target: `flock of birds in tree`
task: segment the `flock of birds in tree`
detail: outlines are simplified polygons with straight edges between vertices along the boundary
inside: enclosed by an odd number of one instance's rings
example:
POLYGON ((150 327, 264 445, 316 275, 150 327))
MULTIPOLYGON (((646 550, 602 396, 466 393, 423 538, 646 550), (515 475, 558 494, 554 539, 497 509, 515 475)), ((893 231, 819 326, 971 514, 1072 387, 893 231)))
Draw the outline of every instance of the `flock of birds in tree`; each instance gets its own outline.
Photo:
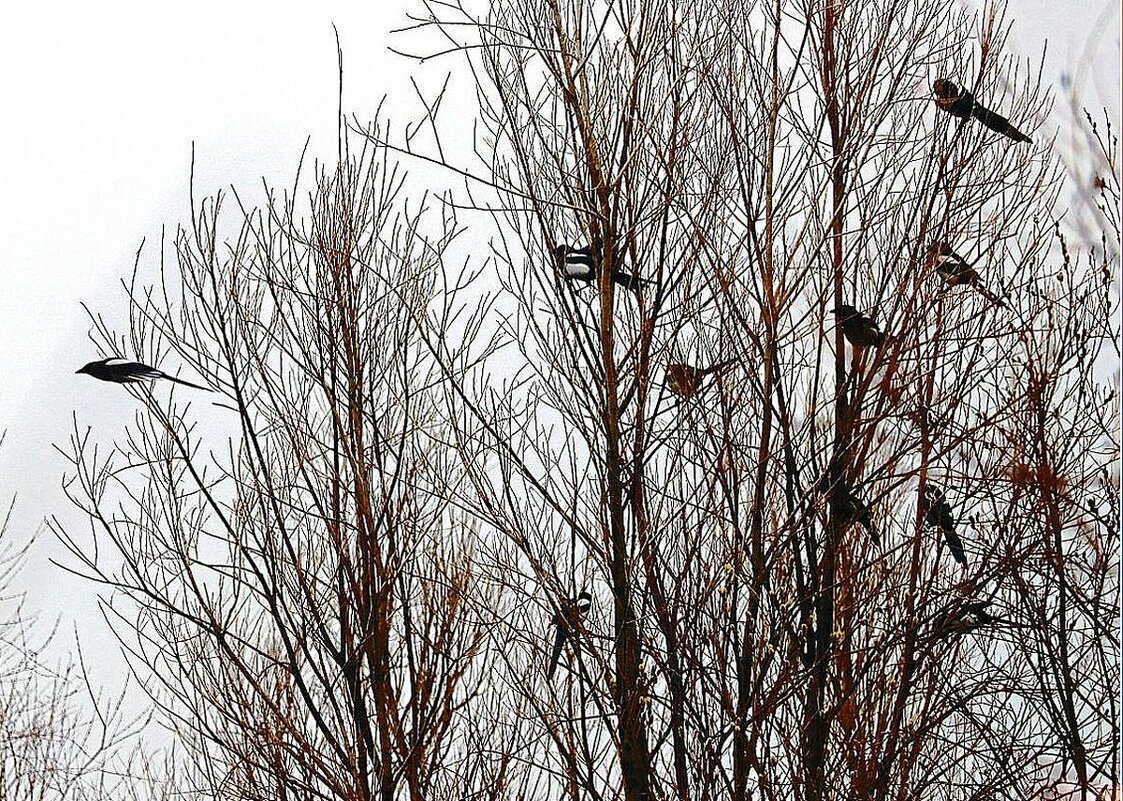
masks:
MULTIPOLYGON (((989 129, 1019 143, 1032 141, 1004 117, 980 104, 971 92, 944 78, 933 82, 936 107, 957 118, 977 120, 989 129)), ((930 245, 925 263, 945 281, 941 292, 956 286, 969 286, 995 305, 1004 306, 1004 302, 985 287, 973 265, 955 252, 945 240, 930 245)), ((124 384, 163 379, 207 392, 208 388, 184 380, 147 365, 115 356, 88 363, 75 372, 109 382, 124 384)), ((595 285, 599 278, 603 255, 603 241, 596 237, 590 246, 576 248, 558 244, 553 251, 555 268, 565 281, 595 285)), ((925 526, 940 531, 955 560, 965 567, 966 557, 952 509, 941 489, 929 483, 919 501, 925 526)), ((591 607, 592 596, 582 591, 576 598, 566 599, 553 616, 555 636, 547 671, 548 680, 554 677, 565 643, 574 640, 582 625, 581 620, 591 607)), ((874 320, 851 305, 843 304, 832 310, 841 325, 844 338, 858 348, 877 347, 896 339, 880 330, 874 320)), ((705 379, 736 363, 736 359, 727 359, 702 369, 682 362, 667 365, 665 385, 681 398, 690 398, 702 391, 705 379)), ((987 613, 990 602, 970 601, 943 615, 936 625, 940 630, 966 632, 982 626, 1008 622, 987 613)), ((842 517, 865 528, 876 546, 881 544, 867 506, 846 487, 837 494, 842 517)), ((655 283, 614 267, 610 281, 624 290, 638 293, 655 283)))

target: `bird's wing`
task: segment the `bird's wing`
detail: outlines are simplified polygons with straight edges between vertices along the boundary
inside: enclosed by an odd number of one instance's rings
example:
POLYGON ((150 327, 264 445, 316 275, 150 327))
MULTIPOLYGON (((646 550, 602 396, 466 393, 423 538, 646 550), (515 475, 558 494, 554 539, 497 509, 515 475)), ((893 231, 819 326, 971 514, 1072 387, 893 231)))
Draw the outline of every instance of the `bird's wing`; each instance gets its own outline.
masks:
POLYGON ((1032 140, 1016 128, 1003 116, 976 103, 973 109, 973 116, 989 129, 995 132, 1006 136, 1016 142, 1028 142, 1032 140))
POLYGON ((162 371, 144 364, 133 362, 126 362, 118 365, 115 365, 122 369, 121 381, 126 382, 133 382, 156 379, 167 376, 162 371))
POLYGON ((961 90, 961 93, 957 96, 949 98, 945 98, 937 97, 935 101, 940 108, 953 116, 961 118, 965 118, 970 117, 976 105, 973 96, 965 90, 961 90))

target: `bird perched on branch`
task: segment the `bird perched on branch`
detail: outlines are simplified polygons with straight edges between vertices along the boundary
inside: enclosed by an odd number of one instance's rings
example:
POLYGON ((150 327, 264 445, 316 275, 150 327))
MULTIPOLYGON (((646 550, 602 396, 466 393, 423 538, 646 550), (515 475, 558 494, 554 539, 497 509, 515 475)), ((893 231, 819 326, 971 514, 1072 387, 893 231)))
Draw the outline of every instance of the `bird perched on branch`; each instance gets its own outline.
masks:
POLYGON ((1001 625, 1014 626, 1020 625, 992 614, 987 609, 993 604, 988 601, 969 601, 937 614, 933 621, 934 633, 938 636, 946 636, 952 634, 963 634, 972 632, 988 626, 997 626, 1001 625))
POLYGON ((727 359, 705 368, 699 368, 683 363, 668 363, 666 370, 665 383, 671 391, 682 397, 690 397, 700 391, 704 380, 707 376, 717 373, 736 362, 736 359, 727 359))
POLYGON ((951 507, 941 489, 929 483, 920 498, 921 508, 924 514, 924 526, 936 528, 943 534, 945 540, 951 551, 954 559, 962 565, 966 567, 966 558, 962 540, 956 530, 956 522, 951 507))
POLYGON ((895 338, 881 332, 872 318, 860 312, 852 305, 842 304, 830 312, 838 317, 842 326, 844 337, 853 345, 859 347, 879 346, 895 338))
POLYGON ((853 522, 859 523, 866 531, 875 545, 880 547, 880 536, 873 523, 868 506, 852 492, 848 486, 844 486, 838 496, 838 510, 847 525, 853 522))
POLYGON ((555 637, 550 661, 548 666, 547 675, 547 681, 552 679, 559 663, 563 647, 566 641, 572 639, 581 628, 581 618, 591 609, 592 597, 587 591, 583 591, 574 599, 566 599, 565 605, 558 609, 553 618, 553 624, 555 628, 555 637))
POLYGON ((874 524, 868 506, 854 492, 851 486, 843 481, 838 487, 837 492, 832 492, 832 484, 829 472, 824 472, 816 482, 814 486, 817 491, 837 504, 835 511, 843 528, 847 527, 853 523, 859 523, 868 533, 875 545, 880 546, 880 536, 874 524))
MULTIPOLYGON (((602 260, 603 248, 601 240, 597 238, 591 247, 573 248, 560 243, 554 249, 554 257, 555 267, 566 281, 582 281, 593 285, 598 280, 602 260)), ((644 287, 653 283, 615 268, 612 272, 612 282, 628 290, 637 292, 644 287)))
POLYGON ((1016 142, 1031 142, 1030 138, 1013 126, 1006 118, 978 103, 972 94, 951 81, 940 78, 933 83, 933 91, 936 96, 935 101, 938 107, 953 116, 966 119, 972 116, 988 128, 1009 138, 1016 142))
POLYGON ((167 374, 153 367, 137 362, 128 361, 118 357, 108 357, 108 358, 88 363, 78 370, 76 374, 87 374, 100 380, 118 383, 131 383, 159 379, 164 379, 200 390, 209 391, 207 388, 167 374))
POLYGON ((1005 307, 1005 303, 982 284, 980 276, 971 263, 956 253, 945 240, 931 243, 927 259, 929 266, 937 272, 945 282, 944 291, 953 286, 969 285, 990 301, 998 306, 1005 307))

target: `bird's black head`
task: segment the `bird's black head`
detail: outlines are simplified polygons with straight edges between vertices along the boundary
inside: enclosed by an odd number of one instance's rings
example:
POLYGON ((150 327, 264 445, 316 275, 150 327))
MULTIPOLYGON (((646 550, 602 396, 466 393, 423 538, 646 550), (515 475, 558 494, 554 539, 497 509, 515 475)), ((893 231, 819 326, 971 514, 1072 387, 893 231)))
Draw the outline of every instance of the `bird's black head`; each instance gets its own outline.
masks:
POLYGON ((943 99, 951 99, 957 97, 960 93, 959 87, 954 83, 946 79, 941 78, 934 81, 932 88, 935 95, 943 99))
POLYGON ((582 591, 577 597, 577 609, 583 614, 590 610, 592 603, 592 597, 590 593, 586 591, 582 591))
POLYGON ((844 317, 849 317, 858 314, 858 310, 852 306, 847 304, 843 304, 831 310, 831 314, 840 315, 844 317))
POLYGON ((105 364, 108 360, 107 359, 91 361, 76 371, 75 374, 92 374, 95 368, 105 364))

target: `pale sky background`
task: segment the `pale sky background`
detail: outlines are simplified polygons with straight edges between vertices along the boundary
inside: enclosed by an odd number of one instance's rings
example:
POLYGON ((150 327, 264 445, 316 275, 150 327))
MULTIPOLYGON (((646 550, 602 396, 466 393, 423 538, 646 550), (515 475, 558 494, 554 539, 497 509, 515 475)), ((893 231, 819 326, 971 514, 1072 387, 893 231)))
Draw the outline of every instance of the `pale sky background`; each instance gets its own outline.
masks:
MULTIPOLYGON (((243 188, 290 181, 307 136, 312 136, 311 153, 331 157, 335 152, 336 56, 332 22, 338 26, 346 59, 344 108, 368 120, 384 94, 413 109, 408 75, 417 67, 387 51, 390 29, 402 25, 408 2, 228 2, 154 3, 149 2, 38 2, 6 7, 0 34, 0 66, 4 123, 0 128, 0 340, 4 374, 0 403, 0 428, 9 432, 0 454, 0 500, 19 495, 9 537, 23 542, 49 513, 81 525, 61 495, 60 482, 65 463, 51 446, 68 438, 74 409, 100 440, 110 442, 115 428, 131 421, 136 402, 121 389, 72 373, 97 355, 85 336, 89 326, 79 300, 119 317, 125 307, 119 280, 129 274, 140 239, 158 242, 161 224, 171 229, 188 215, 187 183, 192 140, 196 148, 196 197, 233 184, 243 188)), ((1011 49, 1036 61, 1049 41, 1044 77, 1062 94, 1061 73, 1069 74, 1091 110, 1107 105, 1117 125, 1120 118, 1120 5, 1118 0, 1010 0, 1011 49)), ((64 632, 79 627, 89 650, 114 649, 92 603, 94 589, 51 566, 47 556, 59 553, 49 534, 42 533, 19 584, 48 619, 60 616, 64 632)), ((1034 136, 1043 141, 1069 113, 1058 102, 1055 118, 1034 136)))

